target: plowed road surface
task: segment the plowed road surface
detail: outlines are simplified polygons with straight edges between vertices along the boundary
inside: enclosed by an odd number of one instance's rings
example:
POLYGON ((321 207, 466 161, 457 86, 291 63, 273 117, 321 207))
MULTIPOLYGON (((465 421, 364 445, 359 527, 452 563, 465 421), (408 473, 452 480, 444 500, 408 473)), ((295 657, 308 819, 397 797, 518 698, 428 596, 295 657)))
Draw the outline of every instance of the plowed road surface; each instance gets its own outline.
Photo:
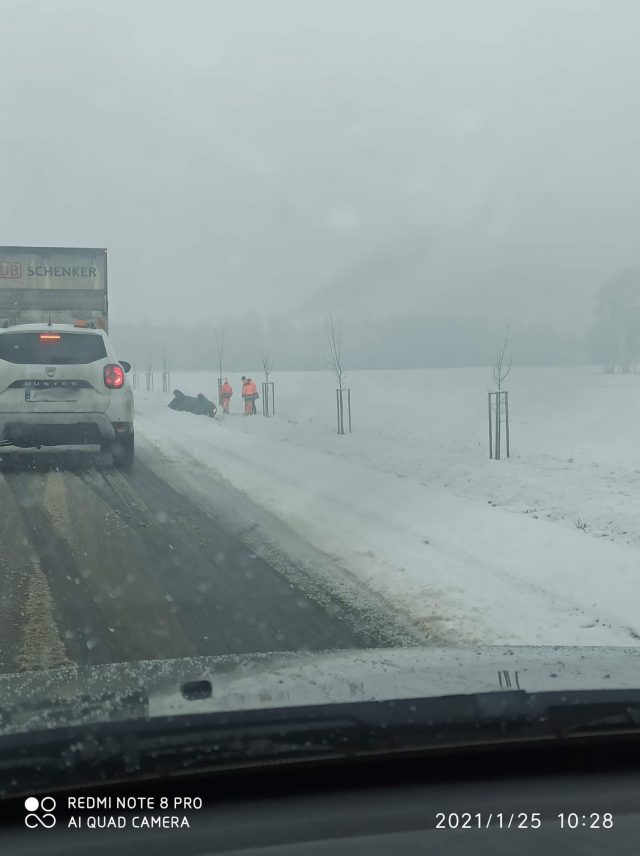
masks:
POLYGON ((15 672, 60 666, 237 653, 357 648, 395 644, 394 618, 373 598, 363 606, 361 593, 351 599, 346 582, 334 596, 329 582, 322 579, 323 557, 319 555, 302 569, 282 551, 260 550, 259 533, 269 526, 229 485, 210 485, 220 513, 202 507, 175 486, 170 467, 157 466, 160 453, 150 444, 139 443, 135 468, 129 475, 112 468, 110 460, 89 449, 3 452, 0 458, 0 672, 15 672), (235 524, 224 511, 233 507, 235 524))

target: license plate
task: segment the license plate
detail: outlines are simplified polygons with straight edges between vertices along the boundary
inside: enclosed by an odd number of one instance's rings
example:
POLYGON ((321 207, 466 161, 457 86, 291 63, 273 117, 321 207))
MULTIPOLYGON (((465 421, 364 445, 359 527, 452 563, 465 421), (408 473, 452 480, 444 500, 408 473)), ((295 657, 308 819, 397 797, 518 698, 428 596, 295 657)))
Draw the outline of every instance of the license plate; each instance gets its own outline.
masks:
POLYGON ((35 380, 25 382, 24 397, 25 401, 33 402, 36 401, 74 401, 78 400, 83 383, 78 381, 66 381, 35 380))

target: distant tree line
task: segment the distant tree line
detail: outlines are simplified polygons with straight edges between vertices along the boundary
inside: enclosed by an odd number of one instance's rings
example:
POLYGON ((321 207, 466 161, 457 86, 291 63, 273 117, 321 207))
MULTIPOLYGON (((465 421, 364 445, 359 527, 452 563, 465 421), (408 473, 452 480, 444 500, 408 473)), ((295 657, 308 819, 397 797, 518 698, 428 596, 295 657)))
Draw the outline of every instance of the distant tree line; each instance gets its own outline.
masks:
POLYGON ((618 370, 624 372, 637 371, 640 360, 640 269, 632 268, 621 272, 604 282, 597 295, 595 309, 596 319, 588 337, 588 351, 593 360, 601 363, 606 372, 612 373, 618 370))
MULTIPOLYGON (((351 370, 372 369, 398 369, 484 366, 504 334, 504 323, 485 318, 469 319, 415 315, 374 321, 342 320, 342 355, 351 370)), ((261 367, 263 354, 276 353, 278 370, 321 370, 326 368, 325 335, 322 322, 300 321, 279 316, 263 319, 256 313, 251 312, 239 317, 224 319, 224 372, 255 372, 261 367)), ((171 370, 218 370, 218 325, 199 324, 189 327, 121 324, 114 318, 111 327, 111 335, 120 354, 135 365, 145 365, 149 353, 160 366, 160 357, 164 347, 171 370)), ((582 336, 556 329, 550 324, 530 324, 520 329, 514 324, 513 329, 518 341, 517 364, 546 366, 584 364, 588 360, 582 336)))

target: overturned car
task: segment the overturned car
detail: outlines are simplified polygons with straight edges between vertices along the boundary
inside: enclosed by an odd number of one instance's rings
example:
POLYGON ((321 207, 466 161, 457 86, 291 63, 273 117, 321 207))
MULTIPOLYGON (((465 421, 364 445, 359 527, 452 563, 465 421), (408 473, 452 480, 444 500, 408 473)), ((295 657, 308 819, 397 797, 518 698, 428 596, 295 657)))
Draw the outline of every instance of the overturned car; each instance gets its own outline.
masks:
POLYGON ((202 394, 195 396, 186 395, 181 391, 176 388, 173 392, 174 397, 168 406, 172 409, 179 411, 184 411, 199 415, 204 415, 212 418, 216 417, 217 409, 216 405, 202 394))

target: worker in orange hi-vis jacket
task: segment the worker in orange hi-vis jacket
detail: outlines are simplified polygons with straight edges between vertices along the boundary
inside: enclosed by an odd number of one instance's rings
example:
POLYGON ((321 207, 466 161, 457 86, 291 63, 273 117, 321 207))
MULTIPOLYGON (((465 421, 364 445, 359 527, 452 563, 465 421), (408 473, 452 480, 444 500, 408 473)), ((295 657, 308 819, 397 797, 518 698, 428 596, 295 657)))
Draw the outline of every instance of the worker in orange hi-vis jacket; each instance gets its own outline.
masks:
POLYGON ((226 377, 221 389, 221 397, 223 412, 228 414, 229 412, 230 401, 233 394, 233 390, 226 377))
POLYGON ((258 412, 255 403, 258 397, 257 387, 254 381, 250 378, 243 376, 242 379, 243 384, 242 389, 242 395, 245 406, 244 415, 254 415, 258 412))
POLYGON ((257 409, 256 402, 258 398, 257 386, 255 382, 251 379, 249 379, 250 383, 250 392, 252 403, 252 415, 257 415, 257 409))
POLYGON ((251 415, 252 407, 251 400, 249 396, 250 379, 245 376, 242 376, 242 396, 244 404, 244 415, 251 415))

